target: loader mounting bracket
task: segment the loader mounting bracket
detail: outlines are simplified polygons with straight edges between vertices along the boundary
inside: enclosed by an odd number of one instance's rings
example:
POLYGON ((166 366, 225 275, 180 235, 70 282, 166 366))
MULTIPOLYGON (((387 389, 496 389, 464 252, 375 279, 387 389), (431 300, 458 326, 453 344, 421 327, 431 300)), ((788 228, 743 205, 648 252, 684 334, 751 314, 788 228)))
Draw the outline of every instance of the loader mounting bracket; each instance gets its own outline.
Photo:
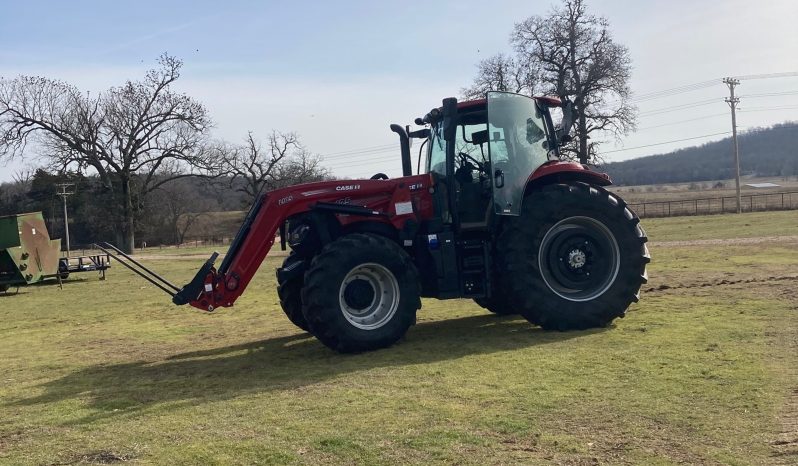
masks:
POLYGON ((194 278, 184 286, 174 295, 172 300, 175 305, 185 305, 197 299, 204 290, 206 278, 213 269, 214 264, 219 254, 218 252, 214 252, 210 257, 198 271, 194 278))

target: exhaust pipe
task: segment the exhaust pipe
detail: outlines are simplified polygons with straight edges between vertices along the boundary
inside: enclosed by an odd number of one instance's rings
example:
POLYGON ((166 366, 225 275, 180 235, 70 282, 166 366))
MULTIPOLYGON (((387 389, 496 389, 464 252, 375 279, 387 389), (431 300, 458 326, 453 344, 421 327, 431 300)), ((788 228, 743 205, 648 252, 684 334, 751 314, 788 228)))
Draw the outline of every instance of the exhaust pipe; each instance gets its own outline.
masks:
POLYGON ((405 129, 401 126, 397 124, 391 124, 390 129, 399 135, 402 164, 403 176, 412 176, 412 165, 409 142, 409 138, 405 129))

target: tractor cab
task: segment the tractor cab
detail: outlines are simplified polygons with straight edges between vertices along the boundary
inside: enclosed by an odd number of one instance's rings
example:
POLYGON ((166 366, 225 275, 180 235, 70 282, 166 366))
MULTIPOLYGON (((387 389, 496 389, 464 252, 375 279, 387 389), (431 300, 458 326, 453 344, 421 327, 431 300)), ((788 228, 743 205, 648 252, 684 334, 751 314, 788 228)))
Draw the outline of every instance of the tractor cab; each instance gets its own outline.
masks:
MULTIPOLYGON (((506 92, 490 92, 482 99, 457 103, 456 98, 444 99, 442 107, 435 108, 422 118, 416 119, 416 125, 425 125, 424 129, 405 133, 407 137, 425 139, 426 159, 424 172, 432 178, 432 193, 435 209, 434 221, 427 224, 426 230, 436 243, 418 256, 422 262, 428 256, 431 262, 422 267, 422 291, 425 296, 483 298, 492 294, 491 275, 493 250, 505 216, 521 216, 522 201, 531 175, 540 167, 551 160, 558 161, 558 138, 549 111, 549 106, 561 106, 560 99, 538 99, 506 92)), ((409 150, 403 149, 403 165, 408 166, 409 150)), ((403 136, 396 124, 393 129, 403 136)))
POLYGON ((427 137, 426 172, 432 175, 445 194, 442 200, 444 222, 453 225, 459 230, 470 231, 489 228, 493 215, 520 215, 524 191, 530 176, 537 168, 550 160, 559 158, 557 136, 549 111, 549 106, 561 104, 558 99, 539 99, 503 92, 491 92, 483 99, 458 103, 448 99, 440 109, 435 109, 416 122, 430 125, 427 137))

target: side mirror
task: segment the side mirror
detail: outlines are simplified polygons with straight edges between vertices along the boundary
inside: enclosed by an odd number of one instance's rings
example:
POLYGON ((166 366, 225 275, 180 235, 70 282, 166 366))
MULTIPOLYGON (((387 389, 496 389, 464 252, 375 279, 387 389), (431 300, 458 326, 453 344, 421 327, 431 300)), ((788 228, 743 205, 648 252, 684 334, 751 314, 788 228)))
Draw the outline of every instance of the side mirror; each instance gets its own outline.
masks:
POLYGON ((557 140, 560 145, 562 145, 572 140, 570 132, 574 122, 574 114, 573 103, 566 98, 563 101, 562 108, 563 118, 560 127, 557 131, 557 140))

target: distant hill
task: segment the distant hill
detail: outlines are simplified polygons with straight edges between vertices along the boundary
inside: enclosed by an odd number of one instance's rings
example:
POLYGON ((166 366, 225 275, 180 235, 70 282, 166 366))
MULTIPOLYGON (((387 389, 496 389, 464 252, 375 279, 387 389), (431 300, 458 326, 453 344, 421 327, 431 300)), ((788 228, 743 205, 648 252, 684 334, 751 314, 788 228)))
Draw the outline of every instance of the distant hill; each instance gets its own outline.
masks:
MULTIPOLYGON (((731 137, 725 139, 668 153, 637 158, 625 161, 605 164, 599 167, 610 175, 614 183, 620 185, 643 185, 729 179, 734 177, 731 137)), ((740 154, 741 174, 763 177, 798 175, 798 123, 790 122, 767 128, 750 130, 738 135, 740 154)))

